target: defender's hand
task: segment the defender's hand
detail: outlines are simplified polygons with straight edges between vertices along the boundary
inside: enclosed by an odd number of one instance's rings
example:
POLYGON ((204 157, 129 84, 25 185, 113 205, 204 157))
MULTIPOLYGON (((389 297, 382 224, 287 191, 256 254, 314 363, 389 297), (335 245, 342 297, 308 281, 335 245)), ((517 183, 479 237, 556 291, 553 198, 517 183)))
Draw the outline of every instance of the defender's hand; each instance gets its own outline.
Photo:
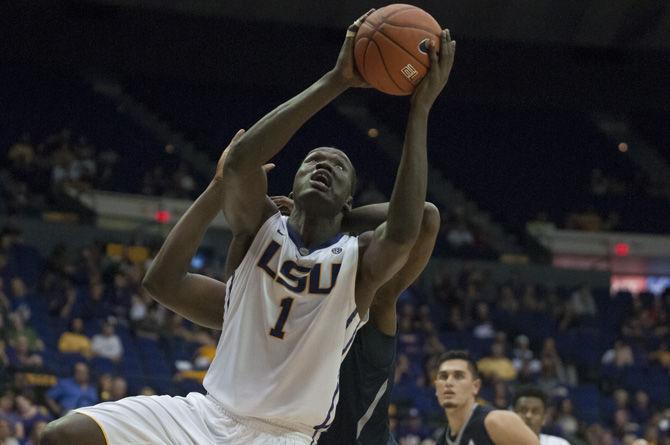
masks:
POLYGON ((293 200, 285 196, 272 196, 271 199, 274 204, 275 204, 282 215, 290 215, 293 209, 294 205, 293 200))
POLYGON ((438 56, 435 44, 431 41, 429 45, 429 51, 431 63, 429 71, 416 88, 411 99, 412 105, 422 105, 430 108, 447 83, 453 65, 454 59, 456 42, 451 40, 449 29, 446 29, 441 32, 441 49, 438 56))
POLYGON ((216 181, 220 181, 223 176, 223 168, 228 154, 230 150, 241 138, 245 131, 244 129, 240 129, 233 137, 227 146, 222 153, 217 163, 214 179, 216 181))
POLYGON ((348 87, 361 87, 366 88, 370 87, 359 74, 355 67, 354 52, 353 52, 355 36, 363 22, 375 9, 373 8, 356 20, 348 29, 335 66, 331 72, 336 77, 337 81, 342 83, 348 87))
MULTIPOLYGON (((226 148, 222 153, 218 161, 214 178, 215 181, 220 181, 223 176, 223 170, 226 158, 231 148, 237 143, 244 133, 245 131, 244 129, 240 129, 234 136, 226 148)), ((265 174, 272 170, 275 166, 273 163, 263 164, 262 168, 265 174)))

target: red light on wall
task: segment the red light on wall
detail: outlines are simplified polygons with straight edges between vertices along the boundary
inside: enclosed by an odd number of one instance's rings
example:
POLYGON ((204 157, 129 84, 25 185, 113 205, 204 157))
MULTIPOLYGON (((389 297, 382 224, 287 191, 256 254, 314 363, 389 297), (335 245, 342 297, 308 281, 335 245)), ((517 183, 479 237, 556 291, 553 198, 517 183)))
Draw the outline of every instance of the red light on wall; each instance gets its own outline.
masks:
POLYGON ((166 210, 157 210, 154 215, 154 218, 157 223, 161 224, 165 224, 169 222, 171 217, 170 211, 166 210))
POLYGON ((629 244, 621 242, 622 243, 616 243, 614 247, 614 252, 616 256, 620 256, 621 257, 629 255, 630 251, 630 247, 629 244))

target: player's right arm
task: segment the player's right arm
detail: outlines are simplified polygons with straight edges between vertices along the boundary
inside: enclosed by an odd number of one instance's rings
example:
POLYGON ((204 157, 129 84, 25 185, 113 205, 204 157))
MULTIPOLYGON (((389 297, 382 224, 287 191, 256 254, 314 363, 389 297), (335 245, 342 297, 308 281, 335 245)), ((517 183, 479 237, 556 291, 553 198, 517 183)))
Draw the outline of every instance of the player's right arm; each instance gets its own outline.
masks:
POLYGON ((496 445, 540 445, 539 438, 523 421, 516 413, 504 410, 494 410, 487 415, 484 422, 487 433, 496 445))
MULTIPOLYGON (((155 300, 175 312, 199 325, 215 329, 221 329, 223 316, 226 287, 223 282, 199 274, 189 273, 188 268, 208 226, 220 210, 224 199, 224 187, 222 176, 227 154, 244 132, 240 130, 223 153, 218 163, 215 177, 207 188, 189 208, 170 232, 144 277, 142 284, 155 300)), ((229 248, 229 253, 241 251, 240 244, 245 240, 235 236, 229 248)), ((238 263, 242 260, 234 259, 238 263)))
POLYGON ((419 234, 422 217, 422 207, 425 200, 427 184, 427 126, 429 112, 434 102, 446 84, 452 67, 455 48, 455 43, 450 40, 447 30, 441 33, 441 48, 439 59, 434 44, 430 46, 431 67, 412 97, 402 154, 390 202, 387 221, 374 231, 363 234, 359 239, 360 260, 356 281, 356 303, 359 314, 362 318, 369 308, 378 289, 398 272, 407 261, 408 256, 419 234))
POLYGON ((262 172, 261 167, 279 152, 296 132, 315 114, 334 99, 349 88, 364 85, 354 67, 353 46, 353 37, 363 21, 372 11, 371 10, 350 26, 334 68, 301 93, 276 108, 261 119, 249 129, 231 151, 225 166, 224 178, 227 196, 224 205, 224 213, 234 235, 254 236, 264 221, 277 210, 266 199, 267 181, 262 172))

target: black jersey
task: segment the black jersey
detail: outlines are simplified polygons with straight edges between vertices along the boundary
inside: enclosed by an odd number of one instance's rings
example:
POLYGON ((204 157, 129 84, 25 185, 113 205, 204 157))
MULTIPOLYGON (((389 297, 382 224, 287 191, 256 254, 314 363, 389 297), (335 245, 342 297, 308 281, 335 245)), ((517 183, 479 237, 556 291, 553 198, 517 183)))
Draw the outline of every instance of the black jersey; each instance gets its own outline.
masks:
POLYGON ((387 445, 396 443, 389 433, 388 410, 393 382, 395 365, 396 337, 384 335, 370 321, 357 333, 353 344, 340 369, 339 383, 340 395, 333 422, 327 431, 320 436, 317 445, 387 445))
POLYGON ((448 425, 444 432, 440 435, 436 445, 495 445, 486 430, 484 422, 487 415, 495 409, 478 405, 477 404, 471 417, 464 427, 463 434, 458 441, 458 435, 451 434, 448 441, 446 436, 449 434, 448 425))

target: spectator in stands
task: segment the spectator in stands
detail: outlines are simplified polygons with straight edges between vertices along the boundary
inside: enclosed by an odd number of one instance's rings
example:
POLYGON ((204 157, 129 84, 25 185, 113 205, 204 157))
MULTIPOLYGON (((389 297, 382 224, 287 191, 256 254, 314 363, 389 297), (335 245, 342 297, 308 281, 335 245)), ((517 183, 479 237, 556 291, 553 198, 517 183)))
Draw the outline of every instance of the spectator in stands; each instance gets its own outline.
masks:
POLYGON ((577 419, 574 415, 572 402, 569 398, 565 398, 560 401, 558 414, 557 416, 556 423, 561 429, 564 434, 569 437, 575 435, 579 428, 579 423, 577 419))
POLYGON ((399 426, 397 432, 397 438, 400 445, 409 444, 407 445, 418 444, 426 438, 430 437, 430 433, 426 427, 423 424, 422 418, 417 408, 411 408, 408 413, 408 419, 399 426))
POLYGON ((45 398, 47 404, 53 413, 59 416, 65 415, 69 411, 76 408, 92 405, 98 403, 98 397, 96 389, 90 383, 90 377, 88 365, 82 362, 78 362, 74 366, 73 370, 74 378, 59 379, 56 385, 47 391, 45 398))
POLYGON ((33 402, 34 395, 27 393, 16 395, 16 407, 25 431, 25 435, 27 436, 31 435, 33 429, 37 422, 44 422, 48 423, 52 418, 45 407, 37 405, 33 402))
POLYGON ((88 320, 102 320, 109 316, 111 313, 110 301, 105 296, 105 286, 102 282, 99 277, 91 277, 91 281, 88 287, 88 294, 83 303, 81 310, 81 317, 88 320))
POLYGON ((630 420, 630 412, 624 409, 620 409, 615 412, 613 421, 612 432, 617 439, 623 440, 626 435, 631 434, 635 436, 638 432, 641 426, 630 420))
POLYGON ((145 386, 141 388, 139 392, 139 395, 147 396, 151 396, 156 395, 156 391, 151 387, 149 386, 145 386))
POLYGON ((7 390, 0 394, 0 420, 8 422, 8 424, 10 435, 21 438, 24 437, 24 431, 20 416, 15 409, 15 395, 13 391, 7 390))
POLYGON ((111 401, 112 377, 112 375, 108 373, 104 373, 98 377, 97 385, 98 397, 101 402, 111 401))
POLYGON ((102 332, 93 336, 91 345, 92 355, 105 358, 117 363, 122 359, 123 353, 123 346, 119 337, 115 334, 114 325, 108 321, 102 324, 102 332))
POLYGON ((11 298, 10 302, 13 311, 19 312, 23 314, 25 320, 30 319, 30 308, 27 301, 29 296, 28 288, 22 278, 18 277, 12 277, 10 280, 10 292, 11 298))
POLYGON ((131 286, 128 276, 119 270, 114 276, 109 297, 111 305, 111 312, 117 317, 124 319, 128 319, 128 312, 132 302, 132 295, 134 290, 131 286))
POLYGON ((29 347, 29 341, 27 337, 23 336, 17 336, 14 347, 9 349, 7 355, 9 359, 10 366, 17 370, 33 370, 37 368, 41 368, 43 365, 43 360, 40 354, 32 352, 29 347))
POLYGON ((635 399, 631 409, 632 420, 641 425, 646 424, 651 418, 653 414, 653 410, 651 404, 649 396, 644 390, 638 390, 635 394, 635 399))
POLYGON ((84 324, 82 318, 74 318, 71 322, 69 331, 63 332, 58 342, 58 350, 62 353, 76 353, 88 358, 92 356, 91 347, 91 342, 84 332, 84 324))
POLYGON ((187 198, 185 199, 191 198, 196 186, 196 182, 190 170, 191 170, 190 166, 185 162, 181 162, 172 176, 172 180, 173 186, 171 187, 173 195, 178 198, 187 198))
POLYGON ((512 362, 522 383, 527 383, 534 380, 541 370, 541 364, 540 360, 536 359, 533 352, 530 348, 530 343, 528 337, 524 335, 519 335, 515 340, 515 347, 512 354, 512 362))
POLYGON ((21 445, 17 438, 13 437, 10 427, 9 422, 3 419, 0 419, 0 445, 21 445))
POLYGON ((480 301, 475 306, 476 310, 474 323, 475 325, 472 332, 475 338, 486 339, 494 338, 496 334, 495 328, 490 316, 490 310, 489 306, 486 302, 480 301))
POLYGON ((21 312, 15 312, 9 315, 12 326, 9 331, 8 338, 10 346, 16 346, 17 339, 20 337, 25 337, 28 343, 28 349, 33 352, 36 352, 44 350, 44 344, 32 327, 25 325, 24 316, 21 312))
POLYGON ((42 433, 47 426, 47 422, 39 421, 34 424, 30 435, 28 440, 24 445, 39 445, 42 433))
POLYGON ((548 366, 552 371, 548 374, 554 376, 559 384, 574 386, 578 384, 577 372, 574 366, 570 364, 566 364, 559 354, 553 337, 547 337, 544 342, 540 357, 542 363, 544 376, 548 375, 544 371, 546 371, 545 367, 548 366))
POLYGON ((475 240, 473 235, 467 226, 465 222, 461 220, 457 220, 447 231, 446 239, 452 249, 457 250, 466 249, 474 245, 475 240))
MULTIPOLYGON (((10 359, 7 353, 6 344, 5 340, 0 337, 0 392, 4 390, 7 383, 4 382, 9 382, 9 373, 10 359)), ((2 320, 1 316, 0 320, 2 320)))
POLYGON ((110 400, 114 401, 119 400, 128 396, 127 382, 122 376, 117 376, 112 379, 111 386, 110 396, 110 400))
POLYGON ((504 381, 494 378, 493 387, 493 395, 491 404, 494 408, 499 409, 507 409, 510 405, 510 396, 509 389, 508 385, 504 381))
POLYGON ((512 362, 505 354, 505 344, 496 340, 491 347, 491 354, 479 360, 477 364, 480 374, 486 379, 497 378, 504 381, 510 381, 516 379, 516 370, 512 362))
POLYGON ((77 298, 77 292, 75 287, 71 282, 67 281, 63 287, 58 287, 51 293, 49 305, 49 310, 51 314, 57 314, 63 322, 71 317, 77 298))
POLYGON ((661 341, 658 347, 655 351, 649 353, 649 359, 658 363, 665 368, 670 369, 670 351, 668 347, 668 342, 664 340, 665 341, 661 341))
POLYGON ((634 358, 632 348, 622 340, 616 340, 613 348, 606 351, 602 358, 602 364, 616 367, 617 368, 621 368, 634 365, 634 358))
MULTIPOLYGON (((4 323, 5 319, 11 311, 11 303, 9 298, 5 292, 4 280, 0 275, 0 324, 0 339, 6 339, 6 326, 4 323)), ((0 271, 2 268, 2 261, 0 261, 0 271)), ((4 259, 4 255, 2 258, 4 259)))
POLYGON ((584 284, 578 289, 573 292, 570 299, 569 307, 573 315, 579 320, 586 318, 593 318, 596 314, 597 310, 594 298, 588 285, 584 284))
POLYGON ((131 323, 137 335, 155 340, 159 340, 159 335, 162 330, 166 320, 167 312, 165 307, 155 302, 145 290, 141 289, 138 294, 134 294, 132 298, 132 304, 129 316, 131 323))

